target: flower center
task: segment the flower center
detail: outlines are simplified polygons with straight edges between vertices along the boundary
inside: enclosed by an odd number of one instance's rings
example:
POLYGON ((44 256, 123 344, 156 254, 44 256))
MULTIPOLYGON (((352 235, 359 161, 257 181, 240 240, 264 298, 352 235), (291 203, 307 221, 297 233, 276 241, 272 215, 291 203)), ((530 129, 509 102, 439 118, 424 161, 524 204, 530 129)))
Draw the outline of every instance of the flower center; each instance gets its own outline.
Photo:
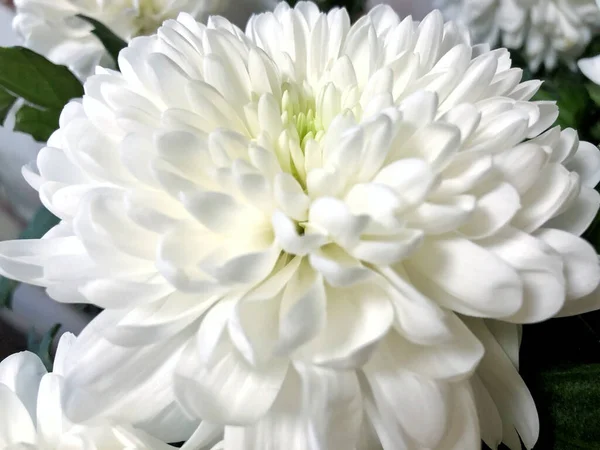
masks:
POLYGON ((289 83, 284 83, 282 87, 281 112, 282 125, 284 130, 277 143, 280 163, 289 173, 293 175, 303 188, 306 189, 306 174, 310 164, 307 146, 315 147, 325 134, 326 128, 321 119, 315 99, 310 89, 302 87, 289 83))
POLYGON ((140 0, 137 2, 132 2, 131 10, 134 17, 133 22, 133 29, 134 27, 133 37, 153 34, 165 20, 172 18, 176 16, 172 11, 164 11, 162 7, 157 4, 156 0, 140 0))

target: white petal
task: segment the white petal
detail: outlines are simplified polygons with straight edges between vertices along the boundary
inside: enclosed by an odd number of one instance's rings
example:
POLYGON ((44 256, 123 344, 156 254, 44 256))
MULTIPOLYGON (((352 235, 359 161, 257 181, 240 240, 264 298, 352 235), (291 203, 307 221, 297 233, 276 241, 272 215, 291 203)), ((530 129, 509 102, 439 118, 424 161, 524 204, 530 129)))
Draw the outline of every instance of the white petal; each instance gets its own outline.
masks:
POLYGON ((580 193, 574 202, 563 212, 549 221, 544 226, 546 227, 560 229, 568 232, 577 236, 581 236, 592 223, 600 207, 600 193, 594 189, 582 185, 580 193))
POLYGON ((478 374, 494 401, 506 425, 516 428, 527 449, 533 447, 539 435, 539 421, 537 411, 529 390, 508 357, 486 327, 483 321, 476 319, 465 319, 468 325, 485 346, 486 352, 479 366, 478 374))
POLYGON ((514 313, 521 307, 523 299, 522 282, 514 269, 490 252, 470 241, 458 238, 427 239, 418 251, 404 264, 409 275, 413 282, 421 291, 441 304, 459 312, 486 317, 505 317, 514 313))
POLYGON ((375 346, 385 335, 392 324, 394 313, 390 300, 385 291, 374 282, 368 281, 354 286, 334 288, 326 285, 327 299, 326 324, 323 330, 315 339, 299 350, 299 356, 303 359, 310 359, 314 364, 337 368, 349 368, 361 365, 368 359, 375 346))
POLYGON ((410 205, 418 204, 424 199, 431 189, 434 182, 434 175, 429 166, 426 162, 420 159, 412 158, 406 158, 394 162, 382 168, 372 181, 392 187, 401 197, 406 202, 410 205))
POLYGON ((380 269, 381 273, 389 284, 388 290, 396 312, 396 316, 394 325, 398 332, 410 341, 422 345, 432 345, 439 344, 452 339, 452 333, 447 325, 444 312, 436 303, 424 296, 417 290, 402 276, 389 267, 388 269, 380 269))
POLYGON ((423 230, 428 234, 444 234, 455 230, 467 223, 475 209, 476 205, 476 200, 474 196, 467 195, 452 197, 449 201, 441 202, 424 202, 413 212, 407 215, 407 222, 410 227, 423 230))
POLYGON ((451 410, 456 412, 451 417, 448 433, 442 441, 439 448, 451 450, 479 450, 481 446, 481 435, 477 409, 473 393, 468 384, 464 383, 458 383, 451 388, 452 399, 450 405, 451 410))
POLYGON ((520 198, 518 191, 508 183, 500 183, 478 198, 476 206, 468 223, 461 227, 460 232, 474 239, 485 237, 491 235, 511 221, 513 217, 521 207, 520 198))
POLYGON ((567 300, 580 298, 589 294, 597 287, 600 280, 600 271, 595 250, 591 245, 582 239, 571 234, 560 230, 546 229, 541 229, 535 235, 551 246, 555 250, 559 253, 563 260, 564 266, 564 274, 566 281, 566 290, 567 300))
POLYGON ((280 390, 287 370, 287 364, 283 362, 273 362, 264 369, 255 368, 249 365, 237 351, 226 334, 223 333, 209 363, 203 363, 199 360, 196 342, 191 341, 182 354, 176 369, 174 387, 178 400, 188 415, 215 423, 226 423, 234 425, 245 425, 254 422, 265 414, 272 405, 280 390))
POLYGON ((545 245, 542 241, 511 227, 508 227, 491 237, 478 242, 481 245, 501 258, 513 267, 517 272, 523 285, 523 303, 519 310, 505 320, 517 323, 527 323, 538 322, 552 317, 563 306, 565 299, 565 278, 563 274, 563 264, 561 258, 545 245))
POLYGON ((513 220, 511 224, 525 231, 530 232, 534 231, 558 213, 569 198, 574 190, 578 189, 579 183, 578 176, 567 171, 562 165, 554 164, 549 164, 542 171, 533 186, 521 197, 522 207, 513 220))
POLYGON ((36 431, 32 419, 24 405, 20 401, 16 394, 3 384, 0 384, 0 409, 4 412, 0 417, 0 444, 3 448, 7 448, 15 444, 36 444, 36 431))
POLYGON ((382 266, 388 266, 404 259, 408 257, 417 250, 423 241, 424 236, 422 230, 404 229, 392 235, 377 237, 374 236, 369 239, 362 239, 353 247, 349 251, 351 255, 364 262, 382 266))
POLYGON ((63 376, 65 371, 65 366, 67 359, 68 355, 76 340, 75 335, 69 332, 66 332, 60 337, 57 348, 55 356, 53 363, 53 373, 57 375, 63 376))
POLYGON ((413 372, 432 378, 452 381, 466 378, 473 373, 483 355, 483 346, 459 319, 453 315, 449 315, 447 322, 453 336, 444 343, 429 346, 414 344, 403 338, 396 332, 390 332, 377 349, 378 353, 383 352, 386 358, 397 361, 397 365, 413 372))
POLYGON ((315 231, 309 230, 302 234, 299 233, 297 224, 281 211, 275 211, 272 216, 272 223, 276 241, 281 247, 285 251, 290 254, 303 256, 313 252, 326 242, 327 238, 324 234, 315 231))
POLYGON ((493 449, 497 449, 502 441, 503 424, 502 419, 494 402, 478 375, 474 374, 471 379, 471 385, 477 409, 479 420, 479 424, 481 431, 481 438, 487 445, 493 449))
POLYGON ((323 229, 333 238, 343 246, 350 246, 358 241, 360 235, 365 229, 369 221, 368 217, 364 216, 356 216, 352 214, 346 204, 334 198, 320 198, 312 203, 309 214, 309 220, 315 227, 323 229))
POLYGON ((64 388, 64 382, 62 377, 52 374, 46 374, 41 381, 37 405, 37 426, 38 434, 42 436, 43 441, 50 446, 58 446, 61 440, 61 436, 67 433, 73 424, 64 416, 61 405, 61 392, 64 388))
POLYGON ((291 351, 314 338, 326 325, 326 305, 327 301, 323 277, 305 262, 303 262, 294 276, 286 286, 281 303, 279 313, 279 337, 276 350, 279 354, 291 351))
POLYGON ((582 314, 600 309, 600 283, 593 292, 581 298, 571 300, 566 302, 564 306, 556 316, 561 317, 572 316, 582 314))
POLYGON ((296 367, 302 379, 304 409, 308 418, 308 436, 311 444, 308 448, 354 448, 357 441, 363 414, 360 387, 355 373, 316 368, 296 367))
POLYGON ((427 448, 436 448, 446 431, 447 419, 449 415, 446 385, 402 370, 402 366, 395 366, 375 357, 364 369, 365 375, 371 387, 378 409, 384 414, 391 414, 393 419, 397 421, 407 434, 421 446, 427 448))
POLYGON ((362 282, 371 276, 372 272, 359 261, 351 256, 338 246, 330 244, 309 255, 309 260, 312 267, 323 275, 329 284, 333 286, 345 286, 362 282))
POLYGON ((285 173, 281 173, 276 176, 274 182, 274 194, 280 208, 288 215, 292 218, 299 221, 303 221, 307 219, 309 203, 309 199, 298 182, 289 174, 285 173))
POLYGON ((21 352, 6 357, 0 364, 0 383, 12 390, 28 412, 34 425, 36 416, 36 406, 38 394, 38 390, 42 377, 47 373, 46 369, 38 356, 30 352, 21 352))
POLYGON ((96 332, 93 321, 78 337, 65 362, 65 388, 63 394, 63 406, 67 418, 83 421, 100 416, 116 416, 133 425, 143 427, 145 423, 152 423, 150 433, 166 442, 179 442, 188 438, 198 423, 187 418, 176 404, 171 379, 176 362, 187 339, 188 335, 180 335, 160 343, 143 347, 126 348, 112 344, 96 332), (167 416, 168 420, 156 421, 163 416, 167 416), (152 402, 148 403, 147 398, 153 398, 152 402), (110 379, 106 377, 107 372, 111 374, 110 379), (173 413, 165 414, 170 409, 173 413))
POLYGON ((107 339, 114 343, 124 347, 144 346, 160 342, 170 338, 198 319, 219 299, 218 295, 206 298, 199 295, 176 292, 165 298, 155 302, 142 305, 127 311, 112 309, 108 309, 94 321, 95 329, 107 339))
POLYGON ((580 175, 583 185, 593 188, 600 182, 600 151, 597 146, 594 145, 587 142, 581 142, 574 156, 565 161, 565 167, 569 170, 573 171, 580 175))
POLYGON ((580 59, 577 63, 579 68, 584 75, 596 84, 600 86, 600 57, 596 55, 596 57, 580 59))

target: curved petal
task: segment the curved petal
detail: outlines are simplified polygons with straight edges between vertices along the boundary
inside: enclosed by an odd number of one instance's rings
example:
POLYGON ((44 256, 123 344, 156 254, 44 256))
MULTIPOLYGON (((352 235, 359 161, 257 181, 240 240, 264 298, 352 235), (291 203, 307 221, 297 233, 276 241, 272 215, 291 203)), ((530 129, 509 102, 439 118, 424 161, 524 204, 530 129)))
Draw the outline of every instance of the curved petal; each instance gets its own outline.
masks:
POLYGON ((64 373, 65 387, 62 400, 63 409, 67 417, 81 422, 101 416, 113 416, 142 429, 145 423, 154 424, 145 431, 166 442, 178 442, 186 440, 197 426, 197 421, 187 418, 176 404, 172 378, 176 363, 186 342, 192 338, 190 331, 186 331, 162 342, 141 347, 124 347, 112 344, 98 333, 92 321, 77 338, 64 363, 64 373), (169 420, 156 421, 160 416, 169 420), (174 408, 174 413, 166 413, 174 408))
POLYGON ((174 293, 158 301, 146 305, 135 307, 129 310, 117 309, 107 309, 94 322, 97 331, 101 332, 103 337, 118 346, 127 347, 145 346, 166 340, 183 330, 189 325, 200 318, 221 297, 217 296, 205 298, 201 295, 197 295, 174 292, 174 293))
POLYGON ((452 399, 449 407, 455 412, 451 416, 448 433, 441 442, 439 448, 451 450, 479 450, 481 447, 481 435, 477 409, 473 393, 470 387, 467 383, 460 383, 453 386, 450 390, 452 399))
POLYGON ((41 381, 37 404, 37 429, 38 433, 42 438, 44 443, 50 447, 57 447, 61 440, 61 436, 71 428, 72 424, 64 415, 61 405, 62 390, 64 389, 64 382, 62 377, 52 374, 46 374, 41 381))
POLYGON ((582 314, 600 309, 600 283, 592 293, 580 298, 567 300, 564 306, 555 317, 561 317, 572 316, 582 314))
POLYGON ((459 318, 449 313, 447 322, 452 334, 452 338, 446 342, 428 346, 414 344, 403 338, 396 332, 390 332, 377 348, 376 353, 384 353, 384 357, 396 362, 397 366, 418 374, 436 379, 452 381, 466 378, 472 374, 483 356, 484 350, 483 346, 462 322, 459 318))
POLYGON ((26 409, 35 425, 36 415, 36 407, 40 382, 47 371, 40 359, 37 355, 27 351, 14 354, 7 357, 0 363, 0 384, 4 385, 13 392, 26 409))
POLYGON ((504 427, 516 428, 527 449, 533 447, 539 436, 539 423, 538 414, 532 397, 527 387, 510 360, 487 328, 482 320, 467 318, 465 321, 474 334, 480 339, 484 346, 486 351, 477 372, 487 390, 495 403, 502 418, 504 427))
POLYGON ((435 345, 452 339, 452 334, 447 324, 443 310, 433 301, 424 296, 407 281, 406 276, 402 276, 390 267, 386 269, 380 269, 381 273, 385 279, 384 283, 389 284, 388 292, 395 310, 395 329, 407 339, 412 342, 423 345, 435 345))
POLYGON ((491 235, 510 222, 521 206, 519 194, 514 187, 507 183, 499 183, 499 184, 478 198, 475 209, 468 223, 464 225, 460 228, 460 232, 468 236, 473 239, 482 238, 491 235))
POLYGON ((502 441, 503 427, 502 419, 494 402, 478 375, 474 373, 470 382, 474 397, 479 420, 479 425, 481 432, 481 438, 490 448, 497 449, 502 441))
POLYGON ((581 142, 574 156, 565 161, 565 167, 569 170, 576 172, 580 176, 583 185, 588 187, 593 188, 600 182, 600 152, 597 146, 587 142, 581 142))
POLYGON ((436 448, 446 432, 447 420, 449 416, 448 392, 445 383, 432 380, 403 370, 402 366, 398 366, 388 360, 376 357, 382 353, 376 353, 373 359, 364 368, 364 373, 371 387, 377 408, 384 414, 391 414, 394 420, 398 422, 406 434, 412 438, 418 445, 427 448, 436 448))
POLYGON ((386 292, 376 282, 367 282, 344 288, 326 287, 327 306, 326 311, 326 324, 321 333, 306 345, 298 350, 296 357, 302 360, 309 360, 318 365, 337 368, 352 368, 362 365, 369 357, 377 343, 384 337, 393 323, 394 313, 390 300, 386 292))
POLYGON ((13 444, 36 444, 36 431, 32 419, 27 410, 13 391, 4 385, 0 383, 0 410, 2 413, 0 416, 0 445, 4 448, 9 448, 13 444))
POLYGON ((552 229, 542 229, 535 233, 535 236, 547 243, 550 246, 561 256, 564 264, 564 275, 566 282, 566 295, 568 300, 582 297, 591 293, 598 285, 600 281, 600 268, 595 250, 591 245, 582 239, 564 231, 552 229))
POLYGON ((250 366, 234 347, 227 334, 222 334, 210 362, 205 364, 199 360, 196 341, 190 341, 182 354, 176 369, 174 388, 179 402, 188 415, 211 422, 235 425, 248 425, 263 417, 271 407, 281 389, 287 370, 287 361, 273 361, 266 367, 261 369, 250 366))
POLYGON ((584 58, 580 59, 577 63, 579 68, 584 75, 593 82, 598 85, 600 85, 600 56, 589 58, 584 58))
POLYGON ((568 209, 552 219, 545 223, 545 227, 560 229, 568 232, 577 236, 581 236, 591 224, 597 214, 600 207, 600 193, 594 189, 584 186, 583 185, 578 196, 568 209))
POLYGON ((403 264, 413 284, 422 292, 446 307, 465 314, 484 317, 505 317, 515 313, 523 304, 523 285, 516 271, 509 265, 489 251, 473 242, 457 237, 438 239, 427 239, 416 253, 403 264))

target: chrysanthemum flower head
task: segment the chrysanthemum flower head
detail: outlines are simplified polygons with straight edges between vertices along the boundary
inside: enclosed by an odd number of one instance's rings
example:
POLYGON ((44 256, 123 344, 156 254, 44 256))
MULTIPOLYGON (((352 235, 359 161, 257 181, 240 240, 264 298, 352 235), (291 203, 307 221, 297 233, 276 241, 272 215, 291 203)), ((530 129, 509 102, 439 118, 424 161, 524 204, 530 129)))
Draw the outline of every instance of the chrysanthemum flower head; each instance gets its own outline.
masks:
POLYGON ((87 81, 85 97, 65 107, 59 128, 26 176, 61 223, 40 240, 0 243, 0 269, 11 277, 43 286, 58 301, 94 303, 106 309, 79 337, 67 365, 67 411, 80 418, 100 413, 121 416, 170 442, 186 439, 202 419, 194 439, 209 441, 222 434, 225 448, 265 449, 287 441, 296 448, 475 449, 481 444, 477 413, 481 398, 494 401, 507 429, 531 446, 537 436, 535 407, 516 420, 493 383, 503 373, 512 396, 533 404, 511 361, 491 377, 487 359, 476 393, 468 382, 488 345, 496 344, 494 323, 528 323, 595 307, 600 270, 594 249, 579 237, 598 211, 599 149, 578 139, 575 131, 551 127, 558 114, 554 103, 530 101, 540 82, 521 82, 521 69, 512 68, 508 52, 471 45, 466 32, 434 12, 418 24, 381 5, 351 26, 347 11, 335 9, 324 15, 313 3, 301 2, 293 9, 281 3, 274 12, 252 17, 245 33, 223 18, 214 17, 204 26, 185 13, 165 23, 154 36, 135 38, 119 56, 120 73, 103 69, 87 81))
POLYGON ((561 61, 575 69, 575 62, 595 35, 600 31, 600 10, 594 0, 434 0, 434 6, 439 7, 447 18, 460 22, 469 28, 475 43, 487 43, 493 46, 503 46, 512 49, 522 49, 530 68, 536 72, 541 66, 551 71, 561 61))

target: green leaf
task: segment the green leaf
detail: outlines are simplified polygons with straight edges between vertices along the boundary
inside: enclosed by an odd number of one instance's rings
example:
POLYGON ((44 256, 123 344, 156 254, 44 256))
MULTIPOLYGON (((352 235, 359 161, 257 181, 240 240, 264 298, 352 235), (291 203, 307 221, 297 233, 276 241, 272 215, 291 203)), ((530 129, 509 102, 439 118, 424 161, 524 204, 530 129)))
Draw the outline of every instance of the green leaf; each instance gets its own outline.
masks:
POLYGON ((60 219, 59 219, 44 207, 40 207, 26 229, 21 233, 20 239, 38 239, 44 236, 49 230, 60 222, 60 219))
POLYGON ((0 308, 11 308, 12 298, 14 291, 18 285, 17 281, 2 277, 0 280, 0 308))
POLYGON ((0 124, 4 123, 5 120, 8 113, 14 104, 17 98, 5 90, 0 88, 0 124))
POLYGON ((553 424, 549 427, 554 436, 554 450, 600 449, 600 420, 598 420, 598 405, 600 405, 600 364, 588 364, 586 365, 577 365, 548 371, 540 375, 540 388, 550 409, 550 419, 553 424))
POLYGON ((83 15, 78 15, 78 17, 90 23, 94 28, 92 32, 102 43, 104 47, 116 63, 118 62, 118 55, 121 50, 127 46, 126 42, 118 36, 102 23, 90 17, 83 15))
POLYGON ((595 84, 596 83, 587 83, 585 86, 591 99, 596 105, 600 105, 600 86, 595 84))
POLYGON ((35 332, 35 330, 31 330, 26 341, 28 342, 27 347, 29 351, 37 355, 45 366, 48 371, 51 372, 53 367, 53 363, 51 353, 52 345, 56 337, 56 336, 62 325, 60 324, 55 324, 51 329, 39 338, 35 332))
MULTIPOLYGON (((53 227, 61 221, 45 208, 40 207, 27 227, 21 234, 19 238, 22 239, 38 239, 42 237, 53 227)), ((10 307, 10 305, 14 291, 18 284, 18 282, 1 277, 0 280, 0 307, 10 307)))
POLYGON ((11 93, 23 98, 27 101, 41 107, 60 110, 69 100, 82 96, 84 92, 81 82, 71 73, 67 67, 54 64, 44 57, 28 49, 21 47, 0 47, 0 85, 11 93))
POLYGON ((55 130, 59 128, 59 124, 60 110, 52 109, 41 110, 24 104, 16 113, 14 130, 30 134, 36 141, 43 142, 47 141, 50 136, 55 130))

